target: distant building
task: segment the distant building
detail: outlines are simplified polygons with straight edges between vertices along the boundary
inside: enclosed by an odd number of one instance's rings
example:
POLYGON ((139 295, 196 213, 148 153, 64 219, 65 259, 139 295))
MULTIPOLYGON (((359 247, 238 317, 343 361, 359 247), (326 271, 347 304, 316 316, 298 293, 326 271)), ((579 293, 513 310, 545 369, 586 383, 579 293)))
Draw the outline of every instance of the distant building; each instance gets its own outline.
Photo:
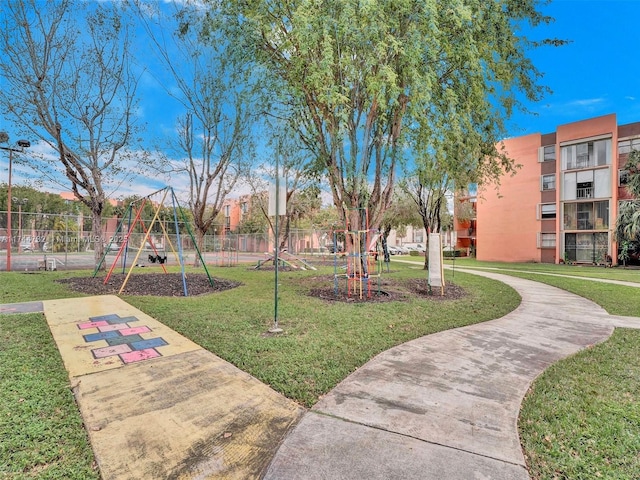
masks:
MULTIPOLYGON (((80 201, 74 196, 76 195, 72 192, 63 192, 59 193, 59 195, 66 203, 80 201)), ((112 199, 107 199, 108 202, 113 206, 120 206, 122 205, 122 201, 120 201, 112 199)))
POLYGON ((640 122, 618 126, 615 113, 558 126, 556 132, 511 138, 502 142, 509 156, 521 166, 513 176, 503 176, 499 187, 495 185, 485 186, 478 194, 477 208, 476 255, 479 260, 491 261, 558 263, 562 261, 581 263, 602 263, 609 254, 615 263, 618 256, 618 246, 612 237, 620 201, 629 197, 624 185, 626 179, 625 168, 629 151, 640 148, 640 122))
POLYGON ((241 222, 243 217, 249 210, 251 195, 247 194, 236 199, 230 198, 225 199, 222 208, 222 212, 224 221, 222 234, 232 232, 236 232, 241 222))

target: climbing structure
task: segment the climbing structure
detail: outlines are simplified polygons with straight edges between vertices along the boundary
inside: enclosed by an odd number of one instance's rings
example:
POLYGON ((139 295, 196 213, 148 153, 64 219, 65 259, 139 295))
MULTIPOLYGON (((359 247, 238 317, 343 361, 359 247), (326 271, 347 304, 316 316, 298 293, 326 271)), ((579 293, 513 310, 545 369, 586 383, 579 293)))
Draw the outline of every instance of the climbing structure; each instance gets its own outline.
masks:
MULTIPOLYGON (((140 258, 143 252, 148 255, 142 259, 150 265, 157 264, 167 273, 166 265, 167 257, 165 248, 168 244, 176 262, 180 264, 184 295, 188 296, 184 259, 178 213, 182 215, 182 222, 186 228, 206 273, 210 283, 213 287, 213 281, 208 271, 205 261, 198 248, 183 211, 171 187, 166 187, 130 204, 117 229, 116 235, 124 233, 123 240, 104 280, 106 285, 120 260, 124 275, 127 264, 129 263, 129 269, 118 293, 122 293, 135 267, 141 265, 140 258), (171 196, 172 208, 176 240, 176 246, 172 243, 163 222, 158 220, 160 213, 165 207, 165 202, 170 192, 171 196), (127 262, 127 257, 130 247, 131 235, 137 228, 143 232, 143 238, 136 250, 133 261, 127 262), (156 224, 160 226, 163 234, 162 247, 152 238, 151 233, 156 224), (153 217, 147 227, 142 215, 146 205, 153 205, 153 217), (161 200, 153 203, 150 198, 162 194, 161 200), (127 227, 123 224, 128 221, 127 227)), ((111 246, 111 242, 105 250, 105 254, 94 272, 94 278, 102 265, 111 246)))
POLYGON ((369 229, 368 209, 357 209, 361 225, 365 228, 356 231, 350 228, 348 213, 344 231, 334 231, 334 287, 335 295, 338 296, 341 281, 344 280, 347 296, 360 298, 370 298, 377 285, 376 293, 380 295, 380 280, 382 269, 382 254, 379 230, 369 229), (346 253, 342 255, 338 254, 338 237, 343 237, 345 243, 346 253), (346 264, 340 264, 339 258, 346 260, 346 264))

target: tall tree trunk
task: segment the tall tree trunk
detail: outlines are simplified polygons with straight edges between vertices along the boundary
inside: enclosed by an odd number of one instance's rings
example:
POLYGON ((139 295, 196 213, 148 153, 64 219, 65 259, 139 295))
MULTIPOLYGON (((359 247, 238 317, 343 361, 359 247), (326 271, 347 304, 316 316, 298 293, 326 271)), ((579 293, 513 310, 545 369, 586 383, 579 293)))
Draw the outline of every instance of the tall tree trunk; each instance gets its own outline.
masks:
POLYGON ((201 267, 200 255, 199 257, 198 252, 199 251, 201 255, 204 255, 204 247, 205 233, 200 229, 196 227, 196 242, 197 250, 194 255, 194 260, 193 267, 201 267))
MULTIPOLYGON (((105 233, 102 227, 102 209, 94 209, 92 212, 92 237, 94 240, 94 259, 95 265, 99 265, 104 255, 106 237, 105 239, 105 233)), ((106 270, 106 262, 102 262, 101 266, 101 270, 106 270)))

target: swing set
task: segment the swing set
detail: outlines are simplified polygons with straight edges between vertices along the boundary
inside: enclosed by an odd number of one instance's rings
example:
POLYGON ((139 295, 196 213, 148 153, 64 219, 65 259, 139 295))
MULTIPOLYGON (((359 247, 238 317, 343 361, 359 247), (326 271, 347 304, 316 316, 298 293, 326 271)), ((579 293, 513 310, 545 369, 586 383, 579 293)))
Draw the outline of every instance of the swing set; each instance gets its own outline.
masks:
POLYGON ((158 264, 162 269, 164 273, 168 273, 166 268, 167 256, 164 246, 168 245, 176 261, 180 265, 184 296, 188 296, 187 280, 178 215, 179 211, 183 222, 195 248, 196 252, 205 271, 210 284, 213 288, 213 281, 207 268, 206 263, 198 247, 183 211, 180 206, 174 191, 171 187, 165 187, 135 202, 130 203, 111 240, 105 249, 105 253, 95 270, 93 275, 94 279, 104 262, 113 242, 113 238, 124 235, 115 257, 103 282, 105 284, 109 281, 120 259, 123 274, 125 273, 129 251, 135 249, 130 247, 131 236, 138 226, 144 235, 143 239, 138 246, 125 278, 117 294, 122 293, 135 267, 140 265, 139 259, 143 252, 148 253, 147 259, 150 264, 158 264), (175 229, 176 245, 172 243, 164 223, 158 220, 161 212, 165 207, 169 193, 173 212, 173 221, 175 229), (142 216, 146 205, 151 205, 154 209, 153 217, 147 228, 142 216), (152 230, 156 224, 160 225, 163 235, 163 241, 160 243, 153 239, 151 235, 152 230), (151 197, 158 196, 162 192, 161 202, 156 203, 151 201, 151 197))

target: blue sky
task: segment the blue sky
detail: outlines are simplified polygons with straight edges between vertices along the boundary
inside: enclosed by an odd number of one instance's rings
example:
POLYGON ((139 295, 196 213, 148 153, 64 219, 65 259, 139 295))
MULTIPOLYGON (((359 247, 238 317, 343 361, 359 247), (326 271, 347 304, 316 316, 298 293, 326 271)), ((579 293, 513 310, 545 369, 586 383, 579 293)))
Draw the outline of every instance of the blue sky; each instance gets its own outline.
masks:
MULTIPOLYGON (((516 113, 510 122, 509 136, 517 136, 532 133, 550 133, 563 124, 605 114, 616 113, 619 125, 640 120, 640 61, 635 56, 640 43, 640 32, 636 24, 640 16, 640 0, 555 0, 542 8, 542 12, 556 19, 550 25, 538 27, 527 35, 535 41, 549 36, 569 40, 570 44, 560 47, 543 47, 529 52, 533 62, 544 75, 540 82, 553 90, 541 102, 526 105, 536 115, 516 113)), ((141 102, 139 113, 141 120, 148 123, 150 137, 173 136, 176 117, 183 112, 179 104, 167 94, 152 65, 149 71, 142 77, 140 86, 141 102)), ((139 179, 135 187, 123 188, 113 195, 117 197, 136 191, 143 194, 165 186, 168 178, 139 179)), ((6 152, 0 152, 0 182, 6 182, 8 162, 6 152)), ((34 175, 23 167, 14 164, 14 183, 21 184, 25 175, 34 175)), ((164 74, 162 80, 171 88, 172 79, 164 74)), ((174 177, 171 181, 177 191, 180 186, 174 177)), ((43 187, 52 191, 60 191, 58 186, 43 187)), ((153 56, 148 51, 145 60, 153 62, 153 56)), ((10 126, 0 125, 0 129, 11 131, 10 126)), ((18 140, 13 134, 12 141, 18 140)))
POLYGON ((570 44, 560 47, 543 47, 533 51, 530 55, 538 69, 545 74, 541 82, 553 90, 543 101, 528 106, 538 115, 515 115, 513 121, 518 125, 511 128, 511 136, 533 133, 549 133, 555 131, 557 126, 591 117, 616 113, 619 125, 640 121, 640 63, 636 57, 640 42, 640 30, 636 27, 640 14, 640 0, 556 0, 541 9, 544 13, 556 19, 551 25, 538 28, 531 34, 531 38, 555 37, 570 40, 570 44))

